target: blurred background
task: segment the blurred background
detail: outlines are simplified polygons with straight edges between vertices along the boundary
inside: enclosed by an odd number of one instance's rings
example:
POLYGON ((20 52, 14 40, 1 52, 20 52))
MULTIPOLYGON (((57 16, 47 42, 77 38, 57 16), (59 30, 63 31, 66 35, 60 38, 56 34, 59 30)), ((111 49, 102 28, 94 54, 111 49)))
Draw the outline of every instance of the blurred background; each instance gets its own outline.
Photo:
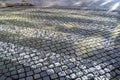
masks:
POLYGON ((93 8, 106 9, 111 11, 114 10, 120 10, 120 0, 0 0, 0 2, 4 2, 2 1, 9 3, 14 3, 24 1, 34 4, 35 6, 48 7, 58 7, 73 8, 78 8, 82 7, 93 8))

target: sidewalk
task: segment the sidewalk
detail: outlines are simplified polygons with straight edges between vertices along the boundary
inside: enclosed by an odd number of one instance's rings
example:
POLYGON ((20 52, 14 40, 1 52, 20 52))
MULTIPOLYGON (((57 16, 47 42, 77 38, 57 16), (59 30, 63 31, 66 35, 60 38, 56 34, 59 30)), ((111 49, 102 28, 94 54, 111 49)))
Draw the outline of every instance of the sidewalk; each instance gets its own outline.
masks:
POLYGON ((56 80, 120 80, 120 27, 119 16, 118 12, 114 12, 106 13, 106 11, 92 10, 85 10, 63 9, 31 8, 1 8, 0 11, 0 80, 56 80))

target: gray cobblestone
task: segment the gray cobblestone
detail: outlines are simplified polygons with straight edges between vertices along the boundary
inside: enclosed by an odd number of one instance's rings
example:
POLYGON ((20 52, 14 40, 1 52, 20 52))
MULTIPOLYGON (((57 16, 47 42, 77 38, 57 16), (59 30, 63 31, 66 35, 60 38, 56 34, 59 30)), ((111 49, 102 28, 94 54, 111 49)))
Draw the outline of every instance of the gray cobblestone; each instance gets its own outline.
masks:
POLYGON ((25 77, 25 73, 21 73, 20 75, 19 73, 19 78, 24 78, 25 77))
POLYGON ((81 77, 83 74, 83 72, 80 71, 75 74, 79 77, 81 77))
POLYGON ((68 69, 68 67, 66 66, 62 66, 63 71, 64 70, 68 69))
POLYGON ((40 69, 43 71, 49 69, 46 67, 48 66, 45 66, 40 69))
POLYGON ((18 79, 19 77, 17 74, 12 76, 14 79, 18 79))
POLYGON ((75 79, 76 77, 76 75, 74 74, 72 74, 70 75, 72 79, 75 79))
POLYGON ((27 71, 27 76, 29 76, 33 75, 33 71, 29 71, 28 73, 27 71))
POLYGON ((56 68, 55 69, 56 74, 57 73, 62 71, 63 70, 59 67, 58 67, 56 68))
POLYGON ((88 80, 87 76, 82 76, 82 80, 88 80))
POLYGON ((120 41, 119 21, 118 16, 119 18, 117 11, 108 13, 104 10, 89 10, 57 9, 46 9, 38 7, 22 8, 1 8, 0 11, 0 80, 8 80, 12 79, 19 80, 35 80, 33 79, 42 80, 72 80, 70 79, 78 80, 103 80, 101 79, 108 80, 119 80, 120 76, 120 49, 119 43, 120 41))
POLYGON ((59 72, 58 75, 61 76, 66 76, 66 74, 63 70, 62 72, 59 72))
POLYGON ((5 80, 12 80, 12 78, 8 78, 5 80))
POLYGON ((57 74, 54 74, 50 76, 52 78, 50 79, 54 79, 58 78, 58 75, 57 74))
POLYGON ((35 68, 34 73, 40 73, 41 71, 41 69, 39 68, 37 69, 36 70, 35 68))
POLYGON ((50 68, 54 68, 54 65, 52 64, 48 66, 50 68))
POLYGON ((18 79, 21 80, 25 80, 25 78, 21 78, 23 79, 18 79))
POLYGON ((66 74, 71 74, 73 71, 69 69, 65 70, 66 74))
POLYGON ((53 69, 49 69, 48 71, 47 69, 47 72, 50 76, 50 74, 54 74, 54 70, 53 69))
POLYGON ((120 70, 118 69, 116 69, 115 71, 119 76, 120 74, 120 70))
POLYGON ((45 71, 40 73, 42 77, 48 76, 47 75, 47 73, 45 71))
POLYGON ((35 74, 34 77, 34 79, 36 79, 40 78, 40 74, 35 74))
POLYGON ((1 79, 5 80, 7 78, 5 76, 1 76, 0 79, 3 80, 1 79))
POLYGON ((25 79, 27 80, 34 80, 32 76, 30 76, 25 79))
POLYGON ((50 80, 50 78, 48 77, 44 77, 43 80, 50 80))
POLYGON ((57 67, 61 65, 61 64, 57 62, 58 63, 55 63, 56 68, 57 67))

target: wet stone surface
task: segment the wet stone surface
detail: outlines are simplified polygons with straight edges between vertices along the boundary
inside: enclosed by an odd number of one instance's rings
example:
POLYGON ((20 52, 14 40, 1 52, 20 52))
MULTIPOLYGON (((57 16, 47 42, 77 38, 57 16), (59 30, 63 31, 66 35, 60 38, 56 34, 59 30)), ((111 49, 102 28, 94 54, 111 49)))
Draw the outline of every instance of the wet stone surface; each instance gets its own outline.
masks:
POLYGON ((56 9, 29 8, 5 8, 0 10, 0 80, 119 80, 120 78, 120 24, 119 20, 116 16, 120 16, 117 12, 106 13, 106 11, 79 10, 56 9))

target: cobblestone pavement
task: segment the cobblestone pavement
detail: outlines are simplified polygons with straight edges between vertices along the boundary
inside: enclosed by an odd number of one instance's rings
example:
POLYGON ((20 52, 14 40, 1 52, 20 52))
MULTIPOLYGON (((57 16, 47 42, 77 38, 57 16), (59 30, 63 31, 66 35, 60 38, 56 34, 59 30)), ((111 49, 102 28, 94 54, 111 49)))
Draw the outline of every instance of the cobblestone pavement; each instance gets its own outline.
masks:
POLYGON ((120 20, 120 15, 118 12, 114 12, 106 13, 106 11, 81 10, 59 9, 53 9, 33 8, 4 8, 0 10, 0 80, 120 80, 120 20))

